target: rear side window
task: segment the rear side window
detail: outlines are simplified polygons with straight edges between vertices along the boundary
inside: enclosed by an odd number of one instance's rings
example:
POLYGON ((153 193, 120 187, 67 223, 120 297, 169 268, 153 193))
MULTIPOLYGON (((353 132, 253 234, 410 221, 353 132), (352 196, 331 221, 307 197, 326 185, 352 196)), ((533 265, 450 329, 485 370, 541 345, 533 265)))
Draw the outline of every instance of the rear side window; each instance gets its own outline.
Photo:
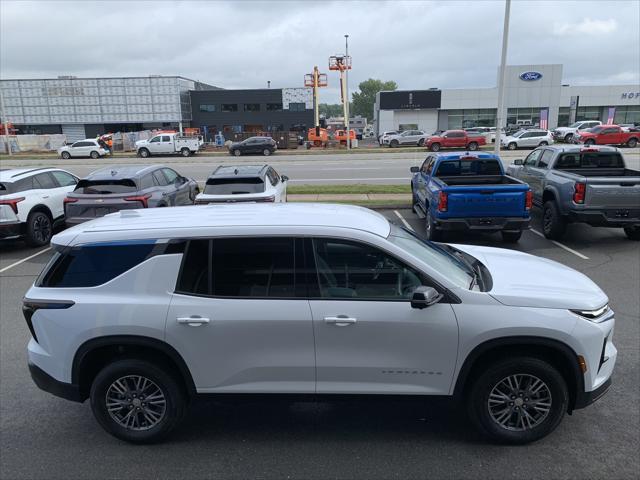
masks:
POLYGON ((80 180, 77 185, 75 191, 76 193, 87 194, 119 194, 136 192, 138 188, 133 180, 129 179, 112 179, 110 180, 80 180))
POLYGON ((144 240, 144 241, 122 244, 115 243, 101 244, 93 244, 70 248, 57 253, 36 283, 40 287, 54 288, 52 287, 91 287, 103 284, 129 270, 153 255, 156 240, 144 240))
POLYGON ((224 195, 243 194, 260 193, 265 191, 265 185, 262 179, 258 177, 251 178, 211 178, 207 180, 204 191, 205 194, 224 195))
POLYGON ((42 173, 34 176, 34 183, 39 185, 39 188, 46 189, 51 189, 59 187, 52 176, 48 173, 42 173))
POLYGON ((556 163, 555 168, 561 170, 565 169, 596 168, 624 168, 624 162, 621 154, 617 152, 578 152, 574 153, 566 153, 561 155, 556 163))
POLYGON ((545 150, 540 158, 538 165, 538 168, 544 168, 544 169, 548 168, 548 166, 553 155, 553 151, 549 150, 545 150))

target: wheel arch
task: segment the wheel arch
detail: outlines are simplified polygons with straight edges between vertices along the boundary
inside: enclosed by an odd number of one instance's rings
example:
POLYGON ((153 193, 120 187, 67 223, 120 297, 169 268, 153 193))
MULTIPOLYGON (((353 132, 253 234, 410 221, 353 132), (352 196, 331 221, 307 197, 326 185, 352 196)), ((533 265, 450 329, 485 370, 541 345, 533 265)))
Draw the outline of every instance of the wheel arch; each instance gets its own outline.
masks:
POLYGON ((466 358, 457 376, 453 392, 454 398, 463 398, 472 384, 477 372, 481 371, 485 367, 498 360, 515 356, 529 356, 546 361, 555 367, 565 379, 569 393, 569 402, 568 411, 573 412, 579 392, 584 392, 584 376, 580 369, 577 353, 568 345, 560 341, 544 337, 526 336, 514 336, 494 339, 484 342, 475 347, 466 358))
POLYGON ((54 220, 53 214, 52 213, 48 206, 44 204, 36 204, 36 205, 32 207, 29 211, 27 215, 27 219, 31 213, 40 212, 47 214, 52 221, 54 220))
POLYGON ((555 201, 559 198, 558 193, 556 190, 550 187, 548 187, 544 190, 542 198, 542 202, 543 206, 546 201, 555 201))
POLYGON ((163 341, 154 338, 134 335, 113 335, 91 339, 82 344, 77 350, 72 363, 72 384, 77 385, 82 400, 88 398, 92 381, 101 369, 114 359, 123 358, 138 358, 147 360, 161 365, 177 376, 188 396, 193 397, 196 393, 195 384, 186 363, 180 354, 170 345, 163 341))

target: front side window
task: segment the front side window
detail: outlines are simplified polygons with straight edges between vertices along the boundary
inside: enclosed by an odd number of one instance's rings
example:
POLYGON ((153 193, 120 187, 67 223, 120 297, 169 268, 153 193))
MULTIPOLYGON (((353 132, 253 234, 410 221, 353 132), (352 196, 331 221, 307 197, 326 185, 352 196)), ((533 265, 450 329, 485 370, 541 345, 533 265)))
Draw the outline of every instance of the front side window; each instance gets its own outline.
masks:
POLYGON ((372 246, 346 240, 336 239, 314 239, 313 243, 320 297, 324 298, 386 300, 409 300, 415 288, 422 285, 420 274, 413 269, 408 267, 390 255, 372 246))
POLYGON ((524 165, 529 166, 535 166, 539 158, 542 153, 542 150, 534 150, 532 153, 527 156, 524 162, 524 165))
POLYGON ((161 137, 159 136, 155 136, 157 137, 153 137, 149 142, 150 143, 156 143, 160 142, 161 137))
POLYGON ((179 176, 175 171, 169 168, 163 168, 162 171, 166 177, 168 181, 169 184, 175 183, 179 176))

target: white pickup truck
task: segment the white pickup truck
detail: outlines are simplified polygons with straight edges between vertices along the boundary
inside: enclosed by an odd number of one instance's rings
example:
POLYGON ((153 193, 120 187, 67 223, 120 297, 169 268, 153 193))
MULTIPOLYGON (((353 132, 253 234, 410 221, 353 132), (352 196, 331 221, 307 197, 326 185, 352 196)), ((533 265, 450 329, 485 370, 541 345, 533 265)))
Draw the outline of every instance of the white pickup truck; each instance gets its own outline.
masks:
POLYGON ((138 156, 146 158, 152 155, 167 155, 178 154, 187 157, 198 152, 202 144, 201 138, 193 136, 182 136, 177 133, 161 133, 147 140, 141 140, 136 142, 136 151, 138 156))

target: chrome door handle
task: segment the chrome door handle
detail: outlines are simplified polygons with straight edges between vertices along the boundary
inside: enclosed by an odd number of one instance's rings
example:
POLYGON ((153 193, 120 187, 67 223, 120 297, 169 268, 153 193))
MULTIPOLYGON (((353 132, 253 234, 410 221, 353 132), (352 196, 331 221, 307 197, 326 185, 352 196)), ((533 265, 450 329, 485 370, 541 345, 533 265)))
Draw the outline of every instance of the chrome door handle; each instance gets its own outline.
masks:
POLYGON ((211 319, 207 318, 198 316, 191 316, 189 317, 179 317, 176 319, 178 324, 186 324, 190 326, 198 326, 209 323, 211 319))
POLYGON ((324 317, 325 323, 334 325, 342 327, 357 323, 357 318, 345 316, 347 315, 339 315, 334 317, 324 317))

